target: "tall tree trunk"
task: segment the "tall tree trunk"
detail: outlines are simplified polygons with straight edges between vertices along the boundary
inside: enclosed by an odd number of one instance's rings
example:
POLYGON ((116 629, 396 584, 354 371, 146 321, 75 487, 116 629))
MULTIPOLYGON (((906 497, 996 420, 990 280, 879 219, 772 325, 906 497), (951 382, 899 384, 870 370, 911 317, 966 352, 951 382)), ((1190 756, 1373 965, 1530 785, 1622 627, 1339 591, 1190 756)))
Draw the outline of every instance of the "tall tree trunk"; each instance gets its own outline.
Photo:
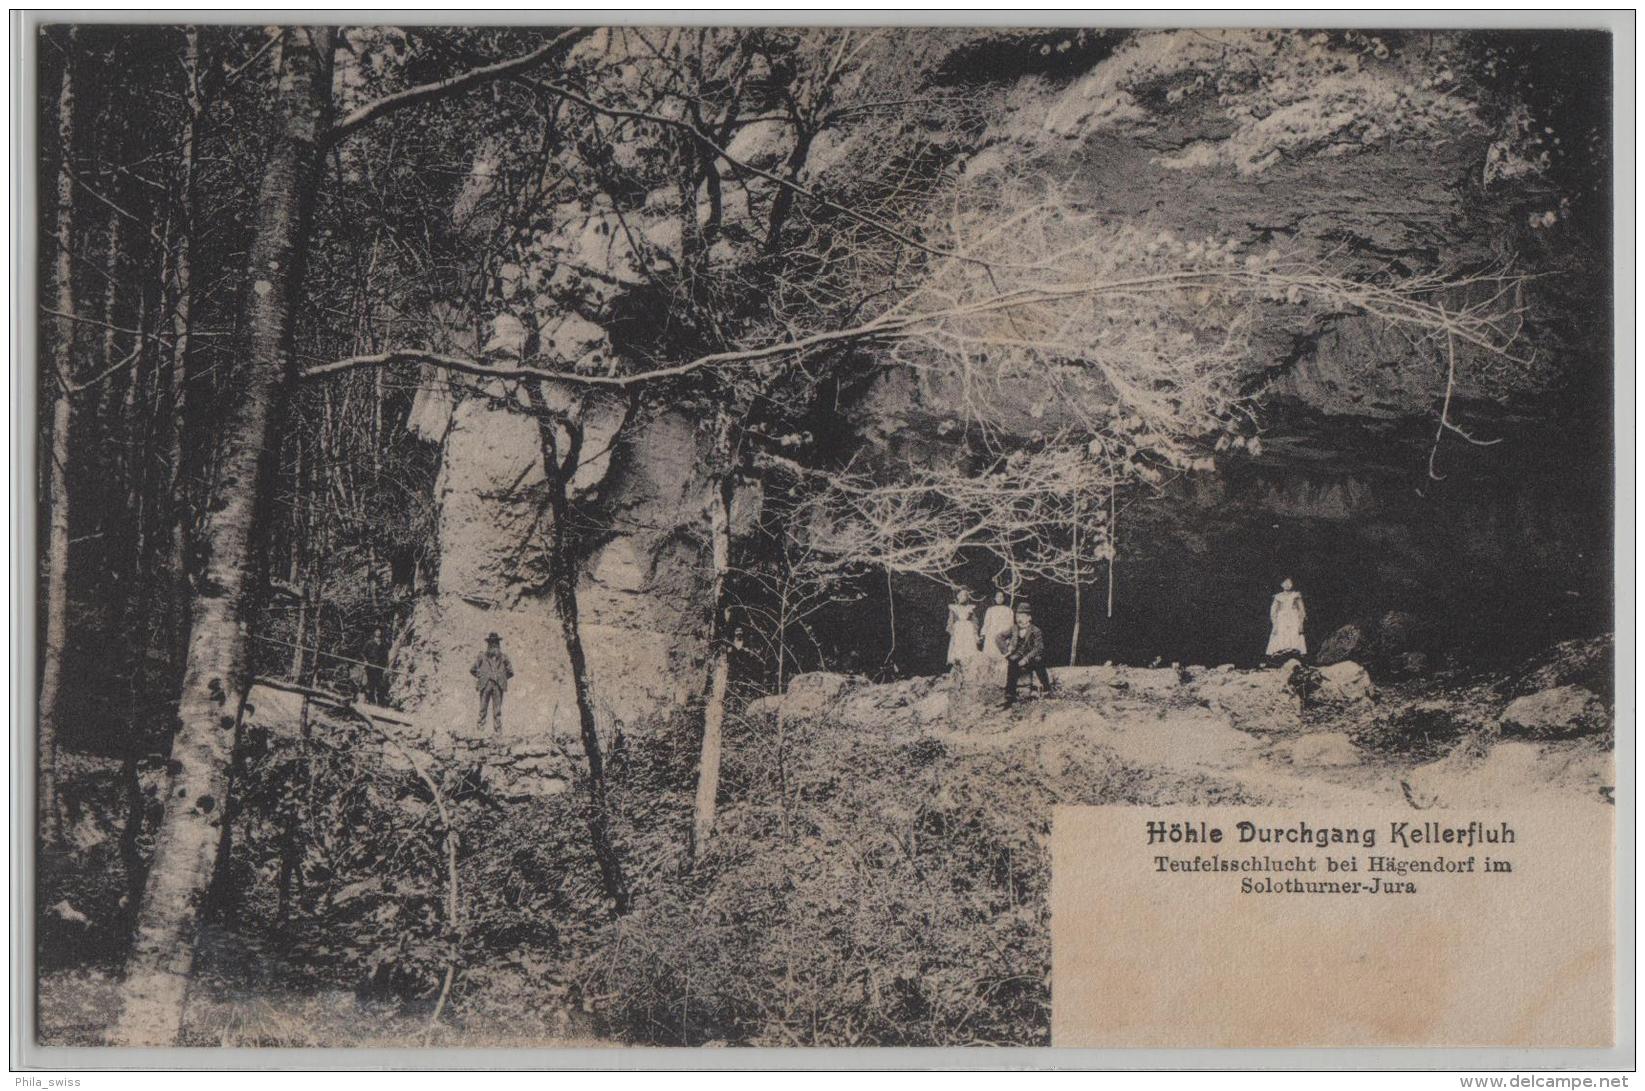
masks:
MULTIPOLYGON (((108 221, 104 267, 106 277, 102 316, 104 327, 98 365, 99 371, 115 366, 118 350, 118 311, 121 281, 120 270, 121 263, 122 225, 121 217, 111 212, 108 221)), ((84 413, 90 407, 92 418, 100 421, 95 427, 100 433, 103 427, 102 418, 108 417, 108 433, 118 436, 124 422, 120 416, 121 402, 111 396, 103 398, 102 387, 115 385, 104 381, 87 393, 90 397, 81 399, 80 410, 84 413)), ((104 476, 105 503, 111 503, 116 511, 124 499, 122 484, 126 480, 127 466, 131 452, 121 449, 116 443, 112 452, 105 456, 112 471, 104 476)))
POLYGON ((67 463, 70 456, 70 432, 72 417, 69 392, 59 388, 53 407, 48 494, 49 520, 46 568, 44 661, 39 692, 40 725, 39 729, 40 763, 39 798, 41 831, 48 844, 55 845, 61 841, 61 811, 58 798, 58 738, 60 721, 63 666, 67 633, 67 585, 69 538, 67 463))
POLYGON ((53 407, 46 494, 48 534, 44 596, 45 628, 39 699, 39 817, 41 835, 52 845, 61 838, 57 756, 64 657, 67 632, 67 579, 69 555, 68 474, 72 412, 70 383, 74 372, 76 323, 73 287, 73 178, 71 168, 74 104, 75 31, 71 27, 58 98, 58 137, 61 157, 56 183, 55 259, 53 269, 56 317, 50 383, 56 392, 53 407))
POLYGON ((1110 620, 1113 616, 1115 593, 1114 569, 1117 556, 1117 508, 1114 488, 1110 485, 1109 508, 1109 526, 1107 580, 1107 616, 1110 620))
POLYGON ((175 1045, 182 1027, 186 989, 193 966, 194 934, 221 837, 230 767, 247 683, 252 597, 258 589, 263 552, 257 545, 274 461, 276 426, 290 382, 292 316, 306 250, 307 219, 317 181, 318 147, 329 119, 334 32, 329 28, 290 29, 279 64, 278 102, 282 129, 269 156, 257 201, 245 301, 248 353, 240 397, 225 430, 203 538, 207 552, 194 601, 165 806, 127 969, 122 1011, 111 1038, 116 1045, 175 1045))
POLYGON ((1069 666, 1077 665, 1079 644, 1081 632, 1082 608, 1081 573, 1079 563, 1079 509, 1075 509, 1072 545, 1072 582, 1074 610, 1072 632, 1070 640, 1069 666))
MULTIPOLYGON (((141 396, 145 385, 144 362, 150 348, 142 332, 148 328, 148 292, 140 289, 137 293, 137 306, 133 329, 140 331, 134 342, 128 384, 123 401, 123 424, 116 432, 125 452, 124 473, 127 524, 131 538, 129 559, 125 562, 131 575, 129 586, 144 589, 143 577, 147 564, 147 522, 149 511, 147 500, 152 487, 148 473, 152 452, 155 408, 151 399, 141 396)), ((149 615, 146 608, 136 616, 146 619, 149 615)), ((162 261, 162 294, 165 273, 162 261)))
POLYGON ((723 734, 731 668, 731 643, 726 621, 730 567, 730 508, 734 483, 731 463, 733 422, 730 416, 722 411, 715 442, 715 470, 709 506, 711 555, 714 575, 713 594, 714 612, 709 632, 713 657, 707 693, 691 839, 692 857, 699 858, 706 852, 716 815, 723 744, 723 734))
POLYGON ((1079 645, 1081 633, 1082 591, 1080 583, 1076 580, 1073 587, 1073 595, 1074 619, 1070 643, 1069 666, 1077 665, 1079 645))
POLYGON ((526 384, 537 417, 550 512, 549 557, 551 587, 572 679, 581 739, 588 765, 589 799, 587 809, 587 826, 605 890, 617 915, 628 913, 632 900, 621 865, 611 840, 608 800, 603 758, 584 648, 581 640, 576 567, 568 541, 570 510, 569 485, 581 459, 581 427, 567 417, 559 418, 568 436, 563 456, 555 432, 555 420, 538 385, 526 384))
POLYGON ((166 516, 170 530, 172 577, 182 591, 186 588, 185 545, 183 525, 185 505, 183 465, 188 367, 192 329, 192 244, 194 232, 196 152, 204 112, 198 27, 185 27, 184 65, 187 82, 188 115, 179 152, 179 226, 175 260, 176 305, 173 311, 169 411, 162 419, 171 422, 167 431, 169 479, 166 489, 166 516))

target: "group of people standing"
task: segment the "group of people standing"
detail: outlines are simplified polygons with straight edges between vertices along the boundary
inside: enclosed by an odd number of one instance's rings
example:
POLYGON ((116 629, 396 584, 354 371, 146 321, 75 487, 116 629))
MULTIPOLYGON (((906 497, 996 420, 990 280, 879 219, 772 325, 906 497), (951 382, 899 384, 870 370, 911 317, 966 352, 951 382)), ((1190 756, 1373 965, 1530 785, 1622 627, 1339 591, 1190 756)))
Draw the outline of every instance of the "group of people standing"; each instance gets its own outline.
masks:
POLYGON ((949 644, 946 661, 954 670, 963 671, 978 661, 988 664, 1003 663, 1005 668, 1005 708, 1014 704, 1020 680, 1025 673, 1033 676, 1042 694, 1051 692, 1052 685, 1045 666, 1043 634, 1033 622, 1031 606, 1025 601, 1011 607, 1004 591, 998 591, 979 622, 976 615, 977 595, 961 587, 948 611, 949 644))
MULTIPOLYGON (((1022 676, 1031 675, 1043 696, 1053 688, 1045 663, 1045 640, 1034 620, 1030 604, 1024 601, 1011 606, 1004 591, 997 591, 980 620, 977 616, 978 597, 967 588, 959 588, 947 612, 948 641, 947 662, 955 672, 966 672, 979 664, 985 669, 1004 663, 1004 708, 1014 705, 1022 676)), ((478 730, 483 730, 489 709, 495 731, 501 733, 504 696, 514 672, 508 657, 502 653, 500 635, 492 631, 486 638, 486 647, 470 667, 479 700, 478 730)), ((1288 577, 1270 603, 1271 634, 1265 653, 1270 659, 1307 653, 1304 633, 1306 605, 1288 577)), ((370 657, 374 665, 367 673, 367 691, 372 701, 386 701, 386 674, 387 644, 380 627, 375 631, 370 657)), ((738 629, 737 646, 742 648, 742 631, 738 629)))
MULTIPOLYGON (((1014 704, 1019 682, 1024 673, 1032 674, 1043 695, 1053 688, 1045 666, 1045 643, 1040 629, 1033 623, 1031 606, 1026 602, 1009 605, 1005 591, 995 591, 993 602, 978 621, 976 610, 980 598, 964 587, 957 589, 954 600, 948 608, 947 627, 949 638, 946 661, 952 670, 964 671, 977 661, 1005 664, 1005 708, 1014 704)), ((1270 602, 1270 635, 1264 656, 1271 661, 1306 654, 1307 646, 1304 630, 1307 615, 1306 604, 1288 576, 1270 602)))

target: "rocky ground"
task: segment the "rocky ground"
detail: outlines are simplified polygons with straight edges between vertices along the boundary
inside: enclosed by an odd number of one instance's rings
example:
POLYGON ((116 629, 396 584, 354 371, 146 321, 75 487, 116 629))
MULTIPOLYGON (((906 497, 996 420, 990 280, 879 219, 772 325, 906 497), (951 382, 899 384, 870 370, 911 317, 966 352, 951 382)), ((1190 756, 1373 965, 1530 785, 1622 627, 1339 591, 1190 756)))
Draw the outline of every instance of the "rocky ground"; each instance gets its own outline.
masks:
MULTIPOLYGON (((600 911, 593 864, 583 851, 578 793, 560 771, 573 757, 512 737, 463 739, 423 750, 361 731, 357 760, 383 778, 382 821, 407 822, 409 763, 463 767, 462 783, 480 785, 464 840, 464 909, 474 933, 453 1005, 432 1025, 433 988, 386 995, 337 956, 407 935, 398 924, 335 915, 316 921, 283 971, 255 912, 208 936, 187 1027, 191 1043, 243 1045, 644 1043, 653 1044, 1045 1044, 1049 1035, 1049 832, 1053 807, 1064 804, 1401 806, 1448 809, 1611 800, 1614 791, 1612 645, 1606 637, 1561 644, 1525 661, 1490 671, 1338 663, 1243 670, 1230 665, 1096 666, 1053 669, 1054 691, 1002 710, 1001 679, 987 670, 879 684, 842 674, 801 674, 782 695, 757 698, 729 723, 721 809, 710 854, 692 863, 684 852, 697 741, 690 724, 632 738, 632 752, 611 766, 618 835, 636 887, 636 909, 619 923, 600 911)), ((40 981, 42 1041, 93 1044, 113 1012, 122 944, 117 838, 123 811, 116 769, 93 763, 79 771, 73 859, 58 861, 41 921, 57 952, 40 981)), ((267 902, 273 873, 244 876, 248 904, 267 902)), ((265 694, 256 721, 281 720, 281 700, 265 694)), ((354 870, 376 884, 395 870, 367 860, 354 870)), ((340 906, 359 880, 330 895, 340 906)), ((151 791, 164 771, 142 771, 151 791)))
POLYGON ((1271 670, 1176 665, 1148 668, 1109 665, 1052 669, 1054 692, 1001 709, 1001 680, 984 669, 973 674, 873 685, 844 675, 814 674, 797 677, 785 696, 763 699, 750 708, 759 715, 824 716, 859 729, 920 733, 957 750, 1006 750, 1054 775, 1070 746, 1094 749, 1159 776, 1214 782, 1242 798, 1276 804, 1382 802, 1403 798, 1416 808, 1498 805, 1544 794, 1610 798, 1615 785, 1609 637, 1561 644, 1516 668, 1482 674, 1456 670, 1410 675, 1380 685, 1366 668, 1349 659, 1317 668, 1292 661, 1271 670))

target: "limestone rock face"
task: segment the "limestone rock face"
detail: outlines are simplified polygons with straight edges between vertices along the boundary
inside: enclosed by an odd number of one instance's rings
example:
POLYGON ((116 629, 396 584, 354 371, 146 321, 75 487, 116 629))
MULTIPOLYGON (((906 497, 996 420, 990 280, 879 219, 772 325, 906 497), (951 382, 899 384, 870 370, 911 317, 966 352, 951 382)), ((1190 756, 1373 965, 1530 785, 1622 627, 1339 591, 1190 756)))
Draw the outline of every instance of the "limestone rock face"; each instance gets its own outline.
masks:
MULTIPOLYGON (((504 702, 504 734, 512 738, 577 734, 577 718, 562 630, 548 587, 545 548, 550 525, 538 488, 543 481, 541 440, 535 418, 521 411, 524 399, 499 387, 480 396, 446 397, 444 423, 430 420, 443 446, 436 488, 438 563, 433 592, 416 601, 410 626, 395 650, 395 701, 431 733, 474 734, 478 703, 469 669, 490 632, 497 631, 515 672, 504 702)), ((576 414, 583 431, 584 458, 570 482, 575 503, 598 506, 617 529, 583 556, 578 587, 580 627, 597 709, 607 721, 633 722, 682 706, 700 688, 704 656, 705 565, 694 533, 706 495, 703 479, 690 471, 698 462, 696 431, 690 421, 669 414, 619 437, 624 408, 615 402, 573 406, 566 393, 544 384, 548 402, 576 414)), ((425 417, 437 416, 440 405, 420 408, 425 417)))
POLYGON ((1590 734, 1604 729, 1609 725, 1610 717, 1604 702, 1589 690, 1573 685, 1564 685, 1514 699, 1504 711, 1500 721, 1504 734, 1528 736, 1534 738, 1556 738, 1590 734))

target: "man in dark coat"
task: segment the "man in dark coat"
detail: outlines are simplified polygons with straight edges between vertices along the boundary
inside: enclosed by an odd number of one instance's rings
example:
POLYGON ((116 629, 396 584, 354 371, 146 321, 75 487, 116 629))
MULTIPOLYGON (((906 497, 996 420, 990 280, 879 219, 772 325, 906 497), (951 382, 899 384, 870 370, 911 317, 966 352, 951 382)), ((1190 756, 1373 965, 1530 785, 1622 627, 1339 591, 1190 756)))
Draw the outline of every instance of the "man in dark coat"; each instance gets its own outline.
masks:
POLYGON ((471 670, 480 699, 478 729, 484 729, 487 707, 491 708, 496 733, 502 733, 502 709, 504 696, 510 679, 514 673, 507 657, 501 650, 501 638, 496 632, 488 634, 486 650, 478 656, 471 670))
POLYGON ((1004 707, 1009 708, 1014 704, 1019 680, 1024 672, 1032 672, 1043 693, 1050 693, 1051 683, 1044 664, 1044 634, 1033 624, 1030 610, 1025 605, 1017 611, 1015 629, 1010 633, 1004 648, 1007 666, 1004 707))

